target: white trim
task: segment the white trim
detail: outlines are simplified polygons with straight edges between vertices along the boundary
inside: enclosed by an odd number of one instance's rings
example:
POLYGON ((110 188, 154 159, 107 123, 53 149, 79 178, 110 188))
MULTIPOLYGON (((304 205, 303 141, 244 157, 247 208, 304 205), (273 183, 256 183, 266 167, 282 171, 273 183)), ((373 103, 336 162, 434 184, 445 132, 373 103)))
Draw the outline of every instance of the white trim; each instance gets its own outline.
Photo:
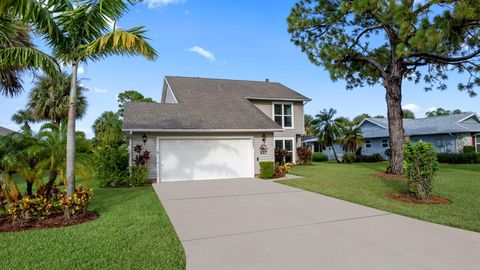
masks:
POLYGON ((253 97, 249 96, 244 98, 254 100, 263 100, 280 101, 304 101, 308 102, 312 100, 310 99, 305 99, 283 98, 277 98, 259 97, 253 97))
POLYGON ((166 83, 167 87, 167 93, 166 92, 165 95, 165 99, 164 98, 163 102, 166 103, 165 101, 166 101, 166 97, 168 93, 168 91, 170 91, 173 97, 175 102, 173 103, 178 103, 178 100, 177 100, 175 95, 167 79, 167 77, 164 78, 164 79, 166 83))
POLYGON ((218 140, 222 139, 223 140, 227 140, 232 139, 230 140, 246 139, 251 141, 251 149, 250 153, 252 160, 251 165, 252 167, 250 168, 253 173, 252 178, 256 177, 255 176, 255 164, 256 160, 255 157, 254 140, 254 136, 156 136, 156 155, 157 183, 161 183, 160 174, 160 154, 159 141, 162 140, 218 140))
POLYGON ((357 126, 358 127, 359 127, 366 121, 367 121, 373 124, 383 128, 386 129, 387 129, 387 127, 373 121, 368 119, 369 118, 366 118, 360 122, 357 126))
POLYGON ((275 105, 282 105, 282 116, 281 114, 282 120, 282 125, 281 125, 283 129, 287 129, 289 130, 294 129, 294 124, 295 120, 294 115, 294 104, 291 102, 272 102, 272 119, 275 123, 275 105), (285 127, 284 122, 284 117, 287 115, 284 115, 284 109, 283 105, 290 105, 291 107, 291 123, 292 123, 291 127, 285 127))
MULTIPOLYGON (((292 163, 295 164, 296 162, 296 148, 297 146, 296 141, 296 137, 274 137, 273 144, 274 142, 274 151, 275 149, 275 141, 278 140, 283 140, 283 141, 287 140, 291 140, 292 142, 292 163)), ((284 143, 283 143, 284 145, 286 144, 284 143)))
POLYGON ((464 118, 458 121, 458 123, 460 123, 472 117, 473 116, 475 116, 477 118, 477 122, 479 120, 478 115, 477 117, 476 113, 473 113, 464 118))
POLYGON ((122 131, 137 132, 175 132, 182 133, 180 132, 197 133, 201 133, 222 132, 280 132, 285 130, 283 129, 122 129, 122 131))

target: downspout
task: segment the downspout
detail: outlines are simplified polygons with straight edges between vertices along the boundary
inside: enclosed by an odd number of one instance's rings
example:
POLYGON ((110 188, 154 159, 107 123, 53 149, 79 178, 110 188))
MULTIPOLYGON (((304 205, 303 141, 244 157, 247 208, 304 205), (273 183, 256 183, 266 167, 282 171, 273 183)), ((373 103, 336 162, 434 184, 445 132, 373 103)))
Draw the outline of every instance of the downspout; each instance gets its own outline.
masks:
POLYGON ((129 152, 129 166, 132 166, 132 138, 133 132, 134 131, 130 130, 129 143, 129 148, 128 146, 129 150, 128 150, 129 152))

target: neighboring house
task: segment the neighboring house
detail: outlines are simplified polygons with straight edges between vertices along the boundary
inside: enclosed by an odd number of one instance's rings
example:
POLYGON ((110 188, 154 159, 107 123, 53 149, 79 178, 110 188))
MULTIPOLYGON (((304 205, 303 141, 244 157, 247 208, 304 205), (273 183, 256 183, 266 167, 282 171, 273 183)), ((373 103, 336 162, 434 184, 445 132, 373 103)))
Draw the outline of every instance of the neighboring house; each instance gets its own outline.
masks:
POLYGON ((13 133, 13 131, 11 130, 0 126, 0 136, 5 136, 11 133, 13 133))
POLYGON ((148 177, 159 182, 172 181, 217 179, 247 177, 252 177, 259 172, 259 161, 274 161, 274 148, 288 149, 289 154, 286 158, 287 162, 296 162, 296 147, 301 145, 301 137, 304 133, 304 105, 310 99, 279 83, 269 82, 250 81, 166 76, 164 82, 161 103, 131 103, 126 105, 123 130, 129 133, 130 141, 130 162, 133 158, 132 147, 138 144, 144 145, 151 154, 148 177))
MULTIPOLYGON (((462 152, 464 146, 474 146, 477 152, 480 152, 480 118, 474 113, 459 114, 446 116, 431 117, 416 119, 404 119, 405 141, 409 141, 416 142, 422 140, 433 144, 436 148, 438 152, 453 153, 457 153, 462 152)), ((376 153, 380 153, 386 159, 390 144, 387 119, 381 118, 367 118, 359 124, 361 128, 364 138, 364 142, 362 146, 362 154, 369 155, 376 153)), ((316 140, 312 138, 304 138, 302 144, 311 146, 316 144, 316 140)))

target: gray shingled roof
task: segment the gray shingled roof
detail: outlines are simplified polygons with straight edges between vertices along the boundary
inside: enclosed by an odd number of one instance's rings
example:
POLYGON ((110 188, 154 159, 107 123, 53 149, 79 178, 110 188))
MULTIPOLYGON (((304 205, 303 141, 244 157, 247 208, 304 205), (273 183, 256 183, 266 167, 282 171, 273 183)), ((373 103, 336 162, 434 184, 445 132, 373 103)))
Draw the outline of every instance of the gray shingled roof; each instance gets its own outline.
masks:
POLYGON ((13 132, 12 130, 5 128, 0 126, 0 136, 4 136, 9 134, 13 132))
POLYGON ((284 99, 295 100, 309 100, 306 97, 278 83, 231 80, 178 77, 165 77, 179 103, 174 104, 146 103, 131 103, 126 105, 123 129, 128 130, 134 129, 147 130, 167 129, 176 130, 190 129, 197 130, 207 129, 214 130, 278 130, 282 128, 261 111, 246 98, 266 98, 280 100, 284 99))
MULTIPOLYGON (((480 122, 476 114, 470 113, 466 113, 462 114, 452 115, 447 116, 431 117, 416 119, 403 119, 404 125, 405 135, 410 136, 417 135, 442 134, 472 132, 480 132, 480 122)), ((364 137, 368 138, 381 137, 388 137, 388 120, 384 118, 367 118, 367 120, 380 126, 384 127, 384 129, 379 129, 378 131, 365 133, 364 137)))

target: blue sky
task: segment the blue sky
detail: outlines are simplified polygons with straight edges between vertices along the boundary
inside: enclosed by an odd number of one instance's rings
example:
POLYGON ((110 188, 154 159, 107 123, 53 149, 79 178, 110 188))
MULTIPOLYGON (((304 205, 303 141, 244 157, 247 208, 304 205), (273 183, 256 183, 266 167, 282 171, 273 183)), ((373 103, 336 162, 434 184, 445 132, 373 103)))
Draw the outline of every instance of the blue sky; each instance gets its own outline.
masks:
MULTIPOLYGON (((293 0, 218 1, 210 0, 145 0, 145 2, 134 7, 117 23, 117 27, 127 28, 143 25, 149 30, 148 35, 154 48, 159 52, 159 59, 155 62, 150 62, 139 57, 113 57, 83 66, 80 77, 85 79, 83 83, 90 89, 87 94, 89 104, 86 116, 78 122, 77 129, 84 131, 91 137, 91 124, 103 112, 108 110, 117 111, 117 95, 125 90, 134 89, 158 101, 160 98, 164 75, 171 75, 256 80, 268 79, 279 82, 311 98, 312 102, 308 103, 305 108, 306 113, 314 114, 324 108, 336 108, 339 115, 350 117, 363 113, 386 115, 385 93, 382 86, 359 88, 352 91, 346 90, 344 81, 332 82, 324 69, 310 63, 305 55, 291 43, 287 28, 286 18, 294 4, 293 0)), ((404 83, 403 105, 414 110, 417 117, 422 117, 427 109, 437 107, 470 111, 479 111, 480 98, 469 98, 466 93, 459 92, 456 87, 461 78, 452 73, 448 82, 449 90, 424 93, 422 84, 404 83)), ((15 98, 0 97, 0 125, 16 130, 18 127, 10 121, 11 115, 19 109, 24 108, 28 92, 31 88, 31 77, 25 77, 25 93, 15 98)))

